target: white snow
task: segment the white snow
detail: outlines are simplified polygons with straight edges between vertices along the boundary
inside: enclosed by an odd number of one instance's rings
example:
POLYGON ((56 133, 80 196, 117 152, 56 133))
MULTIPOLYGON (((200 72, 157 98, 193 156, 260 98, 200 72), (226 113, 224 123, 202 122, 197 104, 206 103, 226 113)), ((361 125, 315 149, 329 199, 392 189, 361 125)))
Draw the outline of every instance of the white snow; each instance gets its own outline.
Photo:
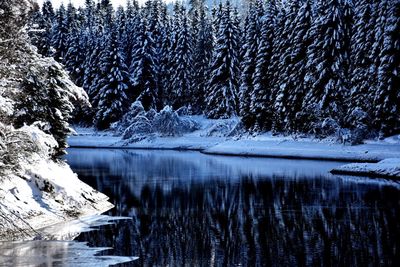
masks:
MULTIPOLYGON (((113 207, 108 201, 108 197, 80 181, 67 164, 62 161, 54 161, 50 156, 57 144, 53 137, 43 132, 34 126, 25 126, 19 129, 3 126, 2 128, 5 132, 4 144, 0 147, 0 155, 13 157, 13 161, 5 160, 5 169, 1 169, 0 186, 0 240, 21 239, 32 239, 43 234, 38 229, 63 221, 69 220, 86 215, 99 214, 113 207), (7 136, 15 136, 8 140, 7 136), (15 138, 25 138, 16 141, 15 138), (23 152, 29 148, 29 152, 23 152)), ((2 140, 0 137, 0 145, 2 140)))
POLYGON ((232 121, 238 121, 237 118, 225 120, 208 120, 201 116, 189 116, 200 125, 200 129, 191 133, 187 133, 180 136, 170 137, 164 137, 152 134, 145 136, 143 140, 130 143, 123 140, 118 136, 113 136, 111 132, 99 133, 92 129, 78 128, 76 130, 78 134, 69 138, 68 142, 71 147, 93 147, 116 148, 157 149, 175 149, 198 150, 208 154, 220 154, 242 156, 274 157, 328 160, 365 162, 376 162, 388 158, 400 158, 400 139, 397 137, 388 138, 384 140, 378 141, 371 140, 361 145, 352 146, 339 144, 334 139, 329 139, 321 140, 309 137, 283 136, 273 136, 270 132, 256 136, 250 136, 246 135, 229 137, 229 130, 234 127, 232 121), (225 129, 220 125, 225 125, 228 129, 219 134, 215 133, 214 129, 225 129))
POLYGON ((360 175, 378 177, 400 178, 400 158, 390 158, 381 161, 377 163, 354 163, 341 166, 332 170, 332 173, 341 174, 356 175, 360 175))
POLYGON ((113 207, 113 205, 107 201, 108 197, 103 194, 98 192, 78 179, 66 163, 56 163, 50 160, 44 159, 35 161, 33 165, 28 163, 25 166, 25 175, 21 176, 13 175, 9 175, 0 181, 0 197, 1 201, 0 208, 0 223, 3 229, 0 234, 0 240, 18 238, 29 239, 43 235, 39 229, 59 222, 73 219, 79 216, 99 214, 113 207))

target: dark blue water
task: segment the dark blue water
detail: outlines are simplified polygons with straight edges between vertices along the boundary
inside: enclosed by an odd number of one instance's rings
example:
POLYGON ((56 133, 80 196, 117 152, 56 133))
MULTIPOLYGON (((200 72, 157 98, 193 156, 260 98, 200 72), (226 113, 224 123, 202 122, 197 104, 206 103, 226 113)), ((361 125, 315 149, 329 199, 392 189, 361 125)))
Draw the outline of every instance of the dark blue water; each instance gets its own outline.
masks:
POLYGON ((115 207, 107 213, 113 216, 129 216, 132 220, 120 220, 115 224, 102 227, 98 230, 80 234, 76 241, 87 241, 93 247, 114 247, 108 255, 138 256, 139 260, 120 266, 400 266, 400 184, 394 181, 338 176, 333 176, 327 171, 343 163, 333 162, 228 157, 204 155, 196 152, 77 149, 70 149, 66 159, 81 179, 109 196, 115 207))

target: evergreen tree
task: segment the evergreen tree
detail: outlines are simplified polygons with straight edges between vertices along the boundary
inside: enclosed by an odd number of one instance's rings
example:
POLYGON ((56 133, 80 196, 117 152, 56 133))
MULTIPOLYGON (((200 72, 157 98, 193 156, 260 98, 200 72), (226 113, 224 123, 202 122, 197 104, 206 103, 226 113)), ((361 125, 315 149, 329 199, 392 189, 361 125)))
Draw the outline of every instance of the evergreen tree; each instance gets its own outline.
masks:
POLYGON ((247 23, 245 30, 244 47, 243 45, 244 54, 243 59, 241 63, 241 69, 242 73, 241 75, 240 98, 240 114, 242 117, 242 122, 244 123, 245 127, 249 128, 255 124, 255 118, 250 111, 251 99, 251 94, 254 90, 253 85, 253 76, 256 69, 256 60, 259 41, 260 35, 260 20, 263 14, 261 2, 257 0, 256 5, 250 4, 246 19, 247 23))
POLYGON ((380 64, 378 70, 378 86, 374 96, 374 107, 373 112, 374 124, 383 136, 399 133, 400 129, 400 92, 399 88, 400 82, 400 2, 396 0, 397 1, 381 1, 383 2, 387 2, 387 9, 383 38, 383 48, 379 55, 380 59, 380 64))
POLYGON ((68 50, 68 41, 67 43, 68 35, 68 27, 66 23, 67 22, 66 17, 66 11, 64 5, 62 4, 58 10, 57 13, 56 18, 57 16, 56 21, 53 38, 52 39, 52 43, 55 50, 53 57, 59 62, 63 62, 63 61, 68 50))
POLYGON ((192 39, 189 30, 189 25, 187 19, 187 15, 185 11, 186 10, 182 10, 182 16, 180 24, 174 29, 178 32, 175 33, 176 43, 174 51, 172 51, 172 59, 171 57, 172 65, 171 86, 173 89, 173 97, 174 101, 173 105, 175 109, 180 107, 191 103, 192 90, 191 86, 192 82, 193 66, 193 54, 192 47, 193 49, 192 39))
POLYGON ((213 62, 211 66, 211 75, 208 87, 206 102, 206 115, 210 118, 228 118, 238 114, 238 94, 239 64, 238 59, 239 55, 238 38, 238 29, 236 28, 232 9, 229 1, 227 1, 223 9, 218 32, 215 49, 213 57, 213 62))
POLYGON ((352 128, 363 128, 370 124, 370 118, 372 106, 372 97, 369 92, 373 91, 375 82, 374 73, 374 63, 370 55, 370 51, 374 41, 374 35, 372 34, 374 26, 374 19, 371 0, 360 0, 355 3, 355 14, 356 18, 353 26, 354 32, 351 42, 351 70, 350 68, 351 86, 350 95, 347 100, 348 112, 347 111, 346 121, 347 125, 352 128))
POLYGON ((253 79, 253 86, 254 88, 251 94, 250 113, 257 118, 253 127, 255 131, 264 130, 269 130, 271 126, 272 112, 271 95, 270 74, 269 72, 272 54, 272 50, 274 41, 274 30, 276 10, 276 5, 274 1, 271 1, 266 4, 265 14, 261 21, 260 36, 256 60, 256 67, 253 79))
POLYGON ((129 71, 131 76, 132 84, 132 89, 130 93, 133 99, 138 98, 138 100, 142 101, 143 107, 147 110, 152 108, 156 109, 158 105, 156 82, 156 75, 153 57, 155 53, 153 40, 150 33, 146 29, 146 24, 142 19, 135 36, 136 42, 132 50, 132 60, 129 71))
POLYGON ((303 112, 305 112, 305 118, 304 131, 310 131, 313 127, 313 123, 321 122, 325 119, 329 118, 334 120, 340 125, 344 124, 342 120, 345 114, 344 104, 343 101, 348 93, 348 85, 346 76, 348 65, 348 47, 346 47, 348 36, 347 37, 348 30, 345 21, 344 5, 337 0, 332 0, 326 1, 320 0, 318 3, 317 18, 310 30, 310 37, 313 41, 307 50, 308 60, 306 67, 307 71, 305 78, 305 85, 309 90, 304 99, 303 104, 303 112))
POLYGON ((193 82, 191 86, 192 88, 192 108, 195 113, 203 113, 205 106, 205 88, 207 84, 209 77, 209 68, 211 60, 213 47, 213 43, 212 28, 204 6, 200 6, 196 12, 199 12, 198 18, 194 23, 191 29, 195 29, 193 33, 194 44, 193 59, 193 82))
POLYGON ((65 56, 64 62, 66 69, 69 73, 73 81, 79 86, 83 86, 84 74, 84 70, 85 52, 84 50, 86 43, 85 37, 79 27, 76 21, 72 21, 70 27, 67 40, 69 47, 65 56))
POLYGON ((297 119, 297 114, 302 111, 302 101, 306 92, 306 88, 303 86, 305 73, 305 66, 307 61, 307 57, 306 53, 308 48, 312 41, 307 33, 310 29, 312 20, 311 13, 311 5, 309 1, 304 1, 292 23, 293 28, 288 37, 290 41, 290 47, 284 57, 287 65, 285 68, 280 88, 279 99, 276 99, 275 108, 282 128, 278 130, 284 130, 288 132, 295 132, 302 126, 302 122, 297 119))
POLYGON ((278 36, 274 44, 272 62, 270 71, 272 80, 272 95, 274 112, 273 113, 273 122, 272 129, 275 131, 284 131, 285 117, 287 111, 285 105, 289 96, 289 79, 293 72, 298 70, 289 70, 289 66, 293 63, 291 61, 292 49, 294 46, 292 36, 294 29, 296 17, 299 12, 299 1, 295 0, 291 0, 286 2, 288 6, 288 10, 284 12, 280 12, 280 18, 277 29, 278 29, 275 35, 278 36))
POLYGON ((34 31, 30 32, 31 41, 33 45, 37 47, 39 53, 45 56, 51 56, 51 51, 52 29, 53 25, 55 16, 53 8, 50 0, 46 0, 43 4, 42 8, 40 13, 39 7, 37 5, 37 9, 33 11, 32 20, 34 31))
POLYGON ((118 41, 118 31, 114 26, 112 31, 109 35, 105 49, 102 54, 102 57, 100 61, 101 69, 103 76, 99 81, 99 90, 96 96, 96 102, 98 103, 96 112, 95 121, 96 126, 100 129, 105 129, 109 127, 111 123, 119 120, 127 109, 128 100, 127 93, 130 84, 128 69, 124 62, 124 59, 118 41))

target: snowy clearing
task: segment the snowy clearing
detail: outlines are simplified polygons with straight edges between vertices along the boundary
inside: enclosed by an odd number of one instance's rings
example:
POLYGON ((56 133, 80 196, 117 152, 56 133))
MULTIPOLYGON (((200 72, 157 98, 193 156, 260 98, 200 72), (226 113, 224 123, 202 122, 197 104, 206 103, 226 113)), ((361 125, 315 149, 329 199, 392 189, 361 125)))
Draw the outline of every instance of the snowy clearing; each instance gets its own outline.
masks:
POLYGON ((349 164, 336 168, 331 171, 334 174, 359 175, 366 176, 379 177, 400 178, 400 158, 390 158, 381 161, 377 163, 357 163, 349 164))

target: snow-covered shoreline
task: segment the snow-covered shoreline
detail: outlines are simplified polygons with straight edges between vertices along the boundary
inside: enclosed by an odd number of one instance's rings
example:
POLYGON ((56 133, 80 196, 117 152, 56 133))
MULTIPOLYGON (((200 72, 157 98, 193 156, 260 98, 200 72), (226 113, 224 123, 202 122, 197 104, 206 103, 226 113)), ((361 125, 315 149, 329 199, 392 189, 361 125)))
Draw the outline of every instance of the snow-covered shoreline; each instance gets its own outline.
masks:
POLYGON ((381 161, 377 163, 354 163, 341 166, 332 170, 331 173, 335 174, 354 175, 359 176, 378 177, 391 178, 396 179, 400 179, 400 158, 390 158, 381 161))
POLYGON ((207 154, 237 156, 281 158, 326 160, 356 162, 377 162, 389 158, 400 158, 400 143, 396 137, 381 141, 367 141, 365 144, 353 146, 340 144, 327 140, 321 140, 309 138, 304 138, 295 140, 293 137, 273 136, 269 134, 265 134, 254 137, 250 137, 238 138, 214 136, 209 137, 204 135, 204 129, 176 137, 163 137, 157 136, 149 138, 133 143, 128 143, 118 136, 114 136, 112 132, 97 132, 89 128, 77 128, 77 135, 69 137, 68 142, 69 146, 75 148, 109 148, 132 149, 159 149, 182 150, 195 150, 207 154))
POLYGON ((2 177, 0 184, 0 197, 1 201, 0 210, 0 223, 1 227, 0 236, 0 240, 4 241, 17 240, 30 240, 38 238, 42 239, 46 237, 43 229, 56 224, 76 219, 80 217, 85 216, 100 214, 114 207, 108 200, 107 196, 95 190, 78 179, 77 175, 73 172, 67 164, 62 162, 57 163, 52 161, 43 159, 25 165, 25 173, 21 175, 12 174, 2 177))

